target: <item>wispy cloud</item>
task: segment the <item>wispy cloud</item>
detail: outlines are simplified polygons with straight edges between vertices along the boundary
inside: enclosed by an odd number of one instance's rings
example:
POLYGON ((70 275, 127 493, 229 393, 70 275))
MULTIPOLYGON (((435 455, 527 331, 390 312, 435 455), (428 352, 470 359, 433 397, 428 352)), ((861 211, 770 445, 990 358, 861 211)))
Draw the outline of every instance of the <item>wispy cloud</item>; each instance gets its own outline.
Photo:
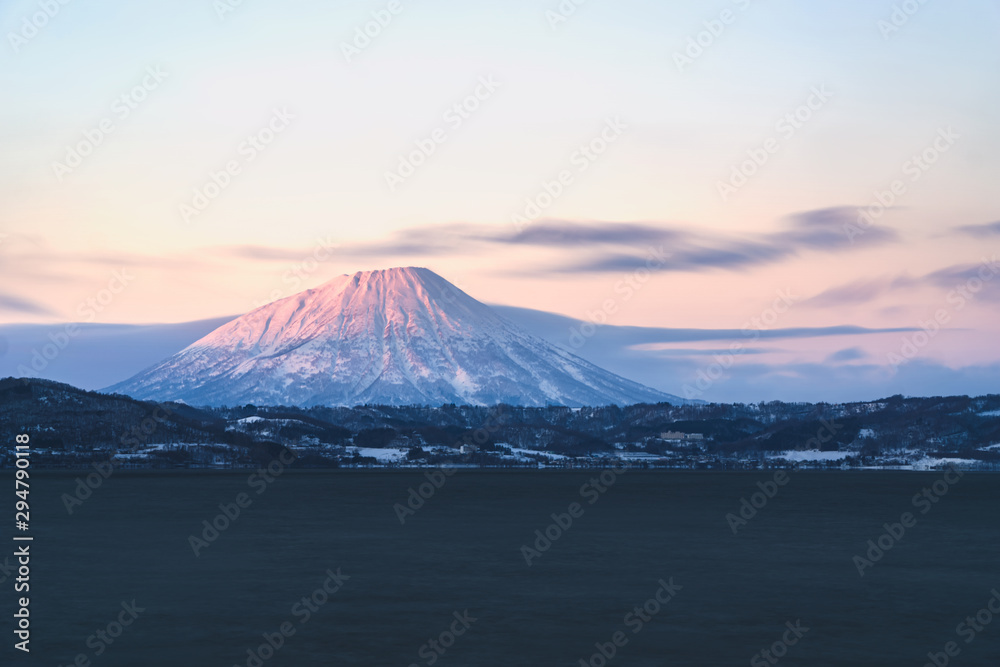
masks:
POLYGON ((23 253, 18 255, 18 261, 27 264, 35 264, 57 266, 78 265, 114 268, 129 267, 150 267, 168 269, 190 269, 204 265, 200 254, 170 255, 161 255, 126 252, 65 252, 43 251, 45 252, 23 253))
POLYGON ((219 248, 218 253, 223 256, 229 256, 246 260, 268 262, 284 262, 297 261, 308 255, 309 250, 303 249, 280 248, 256 245, 239 245, 219 248))
MULTIPOLYGON (((860 242, 852 244, 843 231, 844 225, 856 220, 856 207, 834 207, 796 213, 785 220, 786 228, 775 232, 742 236, 733 234, 647 226, 627 225, 619 237, 631 240, 633 246, 662 244, 670 257, 660 270, 695 272, 713 270, 738 270, 777 263, 809 251, 818 252, 845 252, 899 241, 898 233, 889 228, 872 229, 860 242)), ((561 272, 604 272, 633 270, 647 264, 648 258, 641 247, 629 252, 611 250, 556 269, 561 272)), ((562 237, 592 239, 596 247, 600 238, 609 233, 603 226, 599 229, 603 234, 582 234, 577 231, 583 223, 559 222, 548 221, 540 224, 537 234, 547 239, 562 237)))
POLYGON ((916 285, 920 282, 908 276, 899 276, 893 277, 883 276, 878 278, 866 279, 860 279, 846 284, 831 288, 803 302, 803 305, 826 308, 860 304, 870 302, 891 291, 916 285))
POLYGON ((0 293, 0 309, 12 312, 23 314, 49 316, 57 316, 57 314, 42 304, 35 301, 0 293))
POLYGON ((828 308, 867 303, 885 295, 903 290, 911 290, 925 286, 947 290, 963 288, 970 289, 971 285, 979 285, 973 291, 989 300, 1000 300, 1000 265, 995 262, 980 262, 951 265, 919 277, 903 275, 859 279, 848 283, 830 288, 804 301, 805 306, 828 308))
POLYGON ((518 232, 490 237, 484 237, 495 242, 542 246, 569 247, 614 245, 635 246, 645 244, 662 243, 683 238, 685 233, 678 230, 644 223, 618 223, 608 222, 586 223, 558 220, 547 220, 518 232))
MULTIPOLYGON (((593 338, 608 344, 630 349, 657 350, 667 349, 678 343, 688 343, 714 341, 742 341, 806 339, 838 336, 871 335, 890 333, 905 333, 920 330, 912 327, 870 328, 853 325, 840 325, 820 327, 794 327, 756 330, 680 328, 598 325, 593 338)), ((517 307, 490 304, 496 311, 537 335, 562 344, 566 344, 571 331, 583 322, 563 315, 517 307)))
MULTIPOLYGON (((646 352, 657 352, 664 356, 679 356, 683 357, 698 356, 731 355, 733 350, 727 348, 704 349, 698 348, 683 348, 673 347, 669 344, 658 343, 630 345, 627 349, 646 352)), ((749 348, 745 347, 740 350, 740 355, 752 355, 769 354, 784 351, 780 349, 764 348, 749 348)))
POLYGON ((975 225, 968 225, 955 228, 961 233, 980 238, 987 238, 1000 236, 1000 221, 975 225))
POLYGON ((1000 278, 997 274, 1000 269, 1000 264, 995 261, 991 264, 985 263, 953 265, 939 270, 927 275, 925 279, 943 289, 949 290, 964 289, 968 293, 976 294, 980 298, 992 301, 1000 301, 1000 278))
MULTIPOLYGON (((762 340, 783 339, 804 339, 834 336, 867 335, 890 333, 903 333, 918 330, 911 327, 877 328, 870 328, 852 325, 838 325, 825 327, 800 327, 763 330, 752 330, 753 338, 762 340)), ((636 335, 640 329, 645 331, 637 337, 661 343, 672 342, 747 340, 748 335, 747 331, 730 329, 682 329, 660 328, 616 327, 623 334, 636 335)))
MULTIPOLYGON (((377 264, 398 264, 417 263, 428 257, 487 254, 501 247, 534 247, 556 252, 557 258, 532 273, 568 273, 629 271, 647 264, 649 247, 662 248, 669 259, 660 269, 672 271, 738 270, 780 262, 807 251, 826 252, 843 252, 897 241, 897 234, 889 228, 872 229, 860 242, 852 245, 843 233, 844 222, 854 219, 854 207, 837 207, 799 213, 786 218, 784 230, 762 234, 740 234, 692 229, 665 223, 589 221, 545 219, 519 231, 508 225, 457 223, 407 228, 377 240, 337 243, 336 252, 346 257, 371 259, 377 264), (558 260, 563 251, 573 259, 558 260)), ((210 255, 262 262, 294 261, 308 254, 309 248, 280 248, 256 245, 234 245, 211 249, 210 255)))
POLYGON ((839 363, 862 360, 869 358, 869 354, 859 347, 852 347, 840 350, 828 356, 826 360, 827 363, 839 363))

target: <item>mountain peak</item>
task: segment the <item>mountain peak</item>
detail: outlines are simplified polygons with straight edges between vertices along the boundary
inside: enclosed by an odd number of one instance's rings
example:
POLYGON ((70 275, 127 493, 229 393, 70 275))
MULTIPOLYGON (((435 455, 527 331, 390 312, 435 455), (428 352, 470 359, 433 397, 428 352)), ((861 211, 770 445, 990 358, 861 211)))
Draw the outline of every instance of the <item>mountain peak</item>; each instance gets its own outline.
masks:
POLYGON ((395 278, 399 277, 414 278, 434 277, 443 280, 440 276, 429 269, 425 267, 405 266, 380 269, 376 269, 365 271, 359 271, 354 274, 354 277, 395 278))
POLYGON ((357 285, 364 283, 384 281, 397 282, 420 283, 432 281, 445 281, 440 276, 429 269, 422 267, 391 267, 391 268, 360 271, 350 275, 344 274, 326 283, 322 287, 341 283, 346 279, 357 285))
POLYGON ((560 404, 571 406, 645 402, 682 402, 676 398, 614 375, 520 329, 431 270, 420 267, 397 267, 339 276, 321 286, 272 302, 224 325, 163 362, 110 389, 136 397, 210 405, 235 404, 353 405, 361 403, 412 404, 439 404, 446 403, 539 405, 560 404))
MULTIPOLYGON (((347 293, 353 299, 375 300, 380 299, 397 299, 405 294, 433 299, 444 299, 450 302, 460 298, 471 299, 470 297, 443 278, 429 269, 421 267, 393 267, 393 268, 364 271, 339 276, 318 287, 287 298, 292 300, 306 298, 338 300, 341 294, 347 293)), ((269 304, 263 307, 267 308, 274 304, 269 304)))

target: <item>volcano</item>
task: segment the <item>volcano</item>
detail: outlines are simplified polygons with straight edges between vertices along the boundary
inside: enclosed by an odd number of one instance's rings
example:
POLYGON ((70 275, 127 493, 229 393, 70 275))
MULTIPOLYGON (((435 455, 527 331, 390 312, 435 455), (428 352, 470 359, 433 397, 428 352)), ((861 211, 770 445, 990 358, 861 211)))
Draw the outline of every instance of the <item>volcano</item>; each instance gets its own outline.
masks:
POLYGON ((450 404, 543 406, 547 405, 582 406, 667 402, 679 404, 685 401, 608 372, 559 347, 526 332, 428 269, 410 267, 362 272, 341 276, 316 288, 272 302, 227 323, 153 367, 106 389, 141 399, 182 401, 194 405, 268 405, 321 406, 450 404))

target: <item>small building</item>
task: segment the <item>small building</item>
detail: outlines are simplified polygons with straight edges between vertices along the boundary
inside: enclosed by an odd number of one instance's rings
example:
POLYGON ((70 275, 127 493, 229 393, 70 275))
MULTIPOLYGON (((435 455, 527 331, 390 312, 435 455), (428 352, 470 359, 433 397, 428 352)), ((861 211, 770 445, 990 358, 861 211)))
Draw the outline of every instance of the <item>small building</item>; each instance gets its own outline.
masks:
POLYGON ((478 452, 479 448, 475 445, 469 444, 463 444, 460 448, 460 454, 472 454, 478 452))

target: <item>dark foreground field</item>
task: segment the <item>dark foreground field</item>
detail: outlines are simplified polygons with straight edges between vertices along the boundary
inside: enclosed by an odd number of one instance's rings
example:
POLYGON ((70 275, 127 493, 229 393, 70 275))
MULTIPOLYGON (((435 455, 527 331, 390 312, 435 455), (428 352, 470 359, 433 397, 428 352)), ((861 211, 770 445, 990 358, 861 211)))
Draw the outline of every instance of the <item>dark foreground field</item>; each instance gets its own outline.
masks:
POLYGON ((944 473, 790 472, 786 486, 769 487, 772 473, 605 473, 604 483, 585 472, 458 472, 405 511, 409 491, 428 481, 421 472, 287 472, 269 481, 244 472, 115 473, 69 516, 60 497, 75 490, 74 475, 37 472, 32 487, 31 655, 11 649, 12 573, 3 587, 6 664, 131 666, 340 665, 566 666, 588 664, 629 665, 759 665, 860 666, 922 665, 954 641, 952 665, 1000 664, 1000 618, 959 625, 985 608, 1000 585, 1000 477, 970 473, 944 482, 944 473), (774 495, 744 524, 726 519, 757 491, 759 481, 774 495), (879 536, 890 549, 860 575, 856 561, 879 536), (892 537, 883 533, 907 511, 916 521, 892 537), (243 501, 236 520, 218 518, 221 503, 231 512, 243 501), (224 530, 202 534, 213 519, 224 530), (553 512, 566 528, 550 527, 553 512), (926 486, 929 496, 913 501, 926 486))

